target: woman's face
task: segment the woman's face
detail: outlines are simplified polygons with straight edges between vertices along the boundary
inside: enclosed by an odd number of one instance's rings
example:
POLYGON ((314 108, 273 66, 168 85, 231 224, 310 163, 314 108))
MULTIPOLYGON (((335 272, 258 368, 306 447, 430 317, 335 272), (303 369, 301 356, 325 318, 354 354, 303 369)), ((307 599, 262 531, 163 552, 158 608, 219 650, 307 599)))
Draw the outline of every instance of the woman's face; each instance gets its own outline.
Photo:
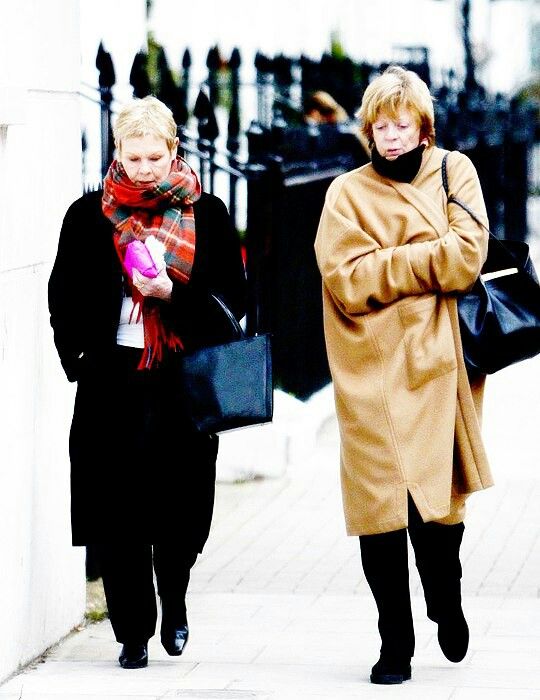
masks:
POLYGON ((403 108, 398 113, 397 119, 394 119, 384 113, 380 113, 377 119, 372 125, 374 143, 380 155, 389 160, 394 160, 399 156, 412 150, 418 146, 420 142, 420 127, 416 117, 410 110, 403 108))
POLYGON ((148 187, 157 185, 164 181, 169 175, 172 163, 176 157, 177 147, 169 150, 165 138, 150 134, 139 137, 131 137, 125 138, 121 141, 119 151, 119 158, 130 180, 138 187, 148 187))

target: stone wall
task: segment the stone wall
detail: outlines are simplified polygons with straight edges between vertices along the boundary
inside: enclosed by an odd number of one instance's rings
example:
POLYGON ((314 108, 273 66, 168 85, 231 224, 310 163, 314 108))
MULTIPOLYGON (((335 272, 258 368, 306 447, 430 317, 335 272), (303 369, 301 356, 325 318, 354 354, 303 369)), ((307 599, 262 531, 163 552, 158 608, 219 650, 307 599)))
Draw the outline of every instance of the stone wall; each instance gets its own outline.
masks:
POLYGON ((69 513, 68 433, 75 388, 65 380, 53 344, 47 309, 47 283, 56 249, 61 221, 68 204, 81 193, 81 146, 78 90, 80 62, 78 0, 20 0, 16 3, 2 3, 0 14, 0 239, 0 443, 2 451, 0 474, 0 600, 0 681, 70 632, 83 619, 85 603, 84 549, 71 547, 69 513))

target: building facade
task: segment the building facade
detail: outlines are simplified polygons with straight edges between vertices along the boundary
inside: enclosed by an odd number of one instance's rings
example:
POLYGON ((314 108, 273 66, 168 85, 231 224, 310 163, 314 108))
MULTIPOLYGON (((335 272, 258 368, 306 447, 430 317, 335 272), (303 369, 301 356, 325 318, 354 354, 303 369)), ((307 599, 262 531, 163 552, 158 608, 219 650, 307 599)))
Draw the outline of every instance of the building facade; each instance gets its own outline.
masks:
POLYGON ((0 278, 0 443, 3 447, 0 474, 0 512, 1 516, 0 558, 3 572, 0 581, 0 681, 58 641, 83 619, 85 607, 84 550, 72 548, 69 521, 69 472, 67 440, 74 391, 64 378, 53 345, 47 310, 47 283, 65 208, 81 192, 80 167, 79 65, 80 61, 78 1, 72 0, 20 0, 15 3, 2 2, 0 13, 0 278))

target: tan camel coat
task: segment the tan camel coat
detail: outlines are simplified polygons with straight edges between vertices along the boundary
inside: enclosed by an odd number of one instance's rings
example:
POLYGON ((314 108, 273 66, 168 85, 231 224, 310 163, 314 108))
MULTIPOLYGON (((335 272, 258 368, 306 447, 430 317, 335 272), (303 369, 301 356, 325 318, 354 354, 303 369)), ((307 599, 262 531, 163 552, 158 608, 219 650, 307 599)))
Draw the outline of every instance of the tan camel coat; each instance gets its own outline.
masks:
MULTIPOLYGON (((480 419, 484 378, 470 386, 462 357, 455 292, 467 290, 478 276, 487 252, 487 234, 461 207, 447 203, 441 179, 441 162, 445 151, 432 146, 424 152, 420 170, 412 183, 400 183, 378 175, 370 163, 336 178, 328 189, 315 243, 315 251, 323 282, 324 328, 341 438, 341 481, 346 527, 349 535, 381 533, 407 527, 407 491, 411 494, 424 520, 453 524, 463 520, 467 494, 493 485, 481 436, 480 419)), ((449 190, 484 218, 486 211, 476 170, 467 156, 453 151, 448 158, 449 190)))

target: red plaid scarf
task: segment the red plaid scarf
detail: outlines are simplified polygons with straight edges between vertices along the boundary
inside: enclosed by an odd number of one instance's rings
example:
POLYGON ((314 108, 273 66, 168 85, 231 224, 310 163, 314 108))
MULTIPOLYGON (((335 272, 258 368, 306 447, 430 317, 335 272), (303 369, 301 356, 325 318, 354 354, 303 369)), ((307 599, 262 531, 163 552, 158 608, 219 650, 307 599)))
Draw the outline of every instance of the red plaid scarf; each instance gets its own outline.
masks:
MULTIPOLYGON (((113 161, 105 178, 102 208, 105 215, 115 225, 114 244, 123 266, 127 245, 134 240, 144 241, 151 234, 165 245, 165 261, 168 274, 174 280, 184 283, 189 282, 195 253, 195 222, 192 204, 201 197, 201 187, 196 174, 186 161, 177 157, 166 180, 157 185, 146 188, 135 186, 128 177, 120 161, 113 161)), ((150 297, 145 297, 133 286, 130 277, 125 274, 131 289, 134 306, 138 301, 144 324, 145 347, 139 368, 150 367, 155 360, 159 362, 162 358, 163 346, 175 349, 182 347, 181 339, 162 323, 159 312, 159 304, 150 297)))

